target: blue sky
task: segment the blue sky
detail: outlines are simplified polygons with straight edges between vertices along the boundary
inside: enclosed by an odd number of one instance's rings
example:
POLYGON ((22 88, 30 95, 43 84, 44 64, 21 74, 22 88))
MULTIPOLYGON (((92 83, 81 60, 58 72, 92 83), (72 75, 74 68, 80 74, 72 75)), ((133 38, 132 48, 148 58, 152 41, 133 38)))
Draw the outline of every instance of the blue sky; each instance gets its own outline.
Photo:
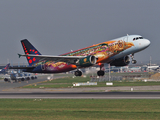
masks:
POLYGON ((159 15, 160 7, 160 1, 158 0, 116 0, 13 0, 1 0, 0 3, 0 54, 0 64, 6 64, 8 58, 10 62, 16 63, 20 62, 28 63, 24 57, 19 59, 17 53, 22 53, 23 55, 23 50, 19 40, 28 39, 42 54, 51 55, 57 55, 85 47, 102 42, 117 38, 123 36, 127 34, 136 34, 141 35, 151 41, 151 45, 143 51, 135 54, 135 59, 138 61, 149 61, 149 57, 152 56, 152 60, 160 60, 159 52, 160 50, 159 43, 160 45, 160 13, 159 15))

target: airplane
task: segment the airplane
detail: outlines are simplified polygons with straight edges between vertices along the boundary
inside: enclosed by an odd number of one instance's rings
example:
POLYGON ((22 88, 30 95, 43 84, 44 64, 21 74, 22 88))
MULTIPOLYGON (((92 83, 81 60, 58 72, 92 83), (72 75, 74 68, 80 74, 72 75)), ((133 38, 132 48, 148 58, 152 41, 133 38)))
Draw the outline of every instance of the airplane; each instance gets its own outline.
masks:
POLYGON ((19 73, 21 72, 17 73, 11 73, 5 76, 4 79, 5 82, 10 82, 14 80, 15 82, 20 81, 30 80, 31 79, 32 80, 37 79, 37 76, 31 76, 30 74, 24 73, 19 73))
POLYGON ((142 66, 142 69, 145 71, 156 71, 160 69, 160 66, 155 64, 150 64, 142 66))
POLYGON ((5 67, 1 69, 0 74, 6 74, 10 66, 10 63, 8 63, 5 67))
POLYGON ((4 81, 6 82, 10 82, 14 80, 15 82, 20 81, 24 81, 25 79, 25 77, 21 74, 16 73, 12 73, 10 74, 5 76, 4 81))
POLYGON ((104 76, 105 72, 104 71, 104 63, 108 63, 112 66, 120 67, 118 66, 125 66, 129 64, 131 59, 132 64, 136 64, 137 61, 134 58, 134 54, 141 51, 145 49, 150 45, 150 40, 146 39, 139 35, 128 35, 127 33, 127 36, 122 37, 108 41, 97 44, 77 50, 62 54, 58 56, 50 55, 43 55, 26 39, 21 40, 21 43, 25 54, 18 54, 19 58, 22 56, 27 58, 29 65, 30 66, 14 68, 15 69, 23 69, 24 72, 39 73, 58 73, 67 72, 72 70, 76 70, 74 73, 75 76, 80 76, 83 74, 82 73, 79 69, 93 66, 98 65, 99 65, 100 69, 97 73, 98 76, 104 76))

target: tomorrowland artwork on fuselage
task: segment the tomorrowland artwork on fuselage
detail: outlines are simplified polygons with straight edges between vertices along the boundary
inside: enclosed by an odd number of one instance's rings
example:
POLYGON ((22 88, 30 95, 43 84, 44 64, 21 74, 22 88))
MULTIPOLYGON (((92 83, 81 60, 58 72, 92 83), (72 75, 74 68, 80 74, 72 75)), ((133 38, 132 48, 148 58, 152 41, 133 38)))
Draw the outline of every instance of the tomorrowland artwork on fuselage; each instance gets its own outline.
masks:
POLYGON ((131 59, 131 63, 135 65, 137 61, 134 58, 134 54, 141 51, 145 49, 150 45, 150 40, 146 39, 139 35, 128 35, 113 40, 104 42, 97 44, 84 48, 67 53, 59 55, 43 55, 26 39, 21 40, 22 46, 25 54, 18 54, 19 57, 24 56, 22 57, 26 57, 29 65, 24 67, 11 67, 11 69, 23 69, 24 72, 39 73, 57 73, 68 72, 72 70, 77 70, 73 72, 75 76, 81 76, 82 74, 82 70, 81 72, 80 68, 85 68, 99 65, 100 68, 98 72, 97 70, 97 75, 100 76, 104 76, 105 72, 103 68, 104 67, 104 63, 111 64, 109 65, 118 67, 125 66, 129 64, 130 64, 130 57, 131 59))
MULTIPOLYGON (((117 40, 119 41, 114 40, 116 41, 109 41, 98 44, 85 48, 81 49, 71 52, 64 54, 60 55, 63 56, 86 56, 93 55, 98 57, 97 63, 98 62, 102 62, 102 63, 104 62, 110 57, 120 53, 121 52, 135 45, 131 42, 126 42, 122 40, 117 40)), ((36 66, 37 66, 43 63, 44 66, 43 66, 45 70, 51 70, 51 71, 64 68, 68 66, 68 64, 64 62, 56 62, 45 60, 47 61, 42 61, 35 64, 33 65, 36 66)), ((71 65, 71 67, 75 69, 76 67, 76 65, 71 65)))

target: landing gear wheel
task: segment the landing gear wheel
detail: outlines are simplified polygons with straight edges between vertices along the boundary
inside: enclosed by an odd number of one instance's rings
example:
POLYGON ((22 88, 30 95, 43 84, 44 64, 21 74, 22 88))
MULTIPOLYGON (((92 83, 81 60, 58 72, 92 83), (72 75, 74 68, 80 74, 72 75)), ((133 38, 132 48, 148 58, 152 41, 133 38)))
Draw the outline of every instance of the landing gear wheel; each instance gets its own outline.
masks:
POLYGON ((101 70, 97 72, 97 75, 100 76, 104 76, 105 72, 102 70, 101 70))
POLYGON ((81 76, 82 74, 82 72, 80 71, 75 71, 74 75, 75 73, 75 76, 81 76))
POLYGON ((134 60, 134 53, 130 55, 132 60, 132 62, 131 60, 132 64, 136 64, 137 62, 138 61, 134 60))
POLYGON ((136 60, 132 60, 132 64, 136 64, 138 62, 136 60))

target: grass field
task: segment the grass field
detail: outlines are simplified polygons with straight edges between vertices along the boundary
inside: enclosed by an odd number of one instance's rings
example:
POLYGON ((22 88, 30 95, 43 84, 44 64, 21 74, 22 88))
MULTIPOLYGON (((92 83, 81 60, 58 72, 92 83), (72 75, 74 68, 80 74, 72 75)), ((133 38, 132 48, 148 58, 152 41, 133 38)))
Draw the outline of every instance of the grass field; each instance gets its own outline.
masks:
POLYGON ((155 99, 155 100, 136 99, 132 100, 128 99, 128 100, 119 99, 115 100, 115 99, 110 100, 106 99, 41 99, 43 100, 37 99, 0 99, 0 120, 36 120, 34 119, 43 120, 95 120, 127 120, 159 120, 160 118, 160 101, 155 99))
MULTIPOLYGON (((89 77, 76 77, 74 78, 70 77, 55 79, 51 81, 48 81, 37 84, 36 85, 34 84, 22 87, 25 88, 41 88, 39 87, 48 88, 65 88, 73 86, 73 83, 78 82, 86 82, 91 80, 92 79, 88 76, 89 77)), ((133 80, 127 81, 129 80, 124 80, 119 82, 117 81, 113 82, 113 87, 116 86, 145 86, 156 85, 160 85, 160 82, 144 82, 140 80, 133 80)), ((106 82, 97 82, 98 85, 88 86, 84 86, 87 87, 107 87, 106 84, 106 82)), ((83 86, 78 86, 81 87, 85 87, 83 86)), ((109 87, 111 87, 110 85, 109 87)))

